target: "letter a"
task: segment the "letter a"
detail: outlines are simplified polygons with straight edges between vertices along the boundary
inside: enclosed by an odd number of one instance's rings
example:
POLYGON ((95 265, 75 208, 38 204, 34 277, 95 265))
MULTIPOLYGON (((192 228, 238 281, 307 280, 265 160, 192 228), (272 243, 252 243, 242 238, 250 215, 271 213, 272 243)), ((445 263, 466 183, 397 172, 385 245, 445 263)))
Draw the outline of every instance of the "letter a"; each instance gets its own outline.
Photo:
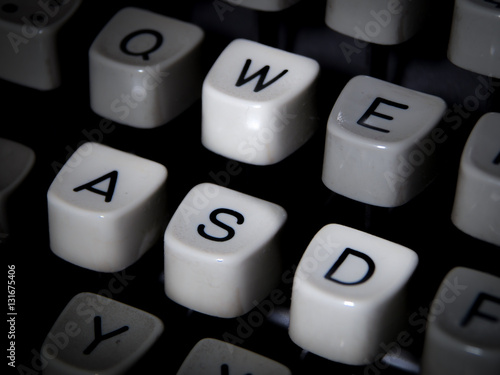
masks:
POLYGON ((73 189, 73 191, 78 192, 85 189, 97 194, 105 196, 105 202, 111 202, 114 192, 118 176, 118 171, 113 171, 99 178, 80 186, 73 189), (107 191, 104 191, 94 188, 95 185, 110 178, 109 185, 107 191))

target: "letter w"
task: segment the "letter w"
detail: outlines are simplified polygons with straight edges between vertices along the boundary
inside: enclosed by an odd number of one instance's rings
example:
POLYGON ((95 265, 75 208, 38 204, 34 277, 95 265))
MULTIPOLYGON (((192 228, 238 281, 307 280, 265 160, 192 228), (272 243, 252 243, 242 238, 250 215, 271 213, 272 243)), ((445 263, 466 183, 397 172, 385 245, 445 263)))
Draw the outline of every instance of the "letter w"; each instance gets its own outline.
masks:
POLYGON ((266 83, 264 83, 265 80, 269 71, 270 67, 269 65, 264 66, 264 67, 249 77, 245 77, 247 73, 252 61, 251 59, 247 59, 243 69, 236 83, 236 86, 239 87, 259 76, 258 81, 253 91, 258 92, 264 89, 268 86, 275 82, 284 75, 288 72, 288 70, 284 70, 279 74, 275 77, 266 83))

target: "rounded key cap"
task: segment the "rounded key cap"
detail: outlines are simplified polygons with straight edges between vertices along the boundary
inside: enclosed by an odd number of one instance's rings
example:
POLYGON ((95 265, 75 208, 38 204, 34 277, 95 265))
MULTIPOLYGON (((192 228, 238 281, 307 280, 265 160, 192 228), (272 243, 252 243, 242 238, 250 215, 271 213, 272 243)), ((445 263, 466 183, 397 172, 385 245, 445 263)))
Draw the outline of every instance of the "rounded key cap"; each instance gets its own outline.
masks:
POLYGON ((58 54, 57 35, 61 28, 72 16, 81 4, 81 0, 68 0, 64 1, 46 0, 39 1, 3 1, 0 7, 0 31, 3 36, 0 40, 0 78, 29 87, 41 90, 50 90, 59 86, 61 81, 58 54))
POLYGON ((459 172, 454 202, 451 218, 454 224, 462 231, 474 237, 500 246, 500 113, 491 112, 482 116, 475 125, 468 139, 463 151, 460 163, 459 172))
POLYGON ((95 39, 89 51, 90 96, 92 109, 99 115, 120 123, 140 128, 152 128, 165 124, 184 111, 200 97, 202 85, 200 48, 204 35, 203 30, 196 25, 137 8, 130 7, 121 10, 112 18, 95 39))
POLYGON ((500 2, 493 0, 455 0, 453 19, 448 48, 448 57, 451 62, 462 68, 469 70, 473 72, 498 78, 500 78, 500 2))
POLYGON ((214 184, 206 183, 196 186, 188 193, 177 209, 168 226, 164 236, 165 259, 165 291, 168 297, 186 307, 210 315, 228 318, 245 314, 253 308, 276 286, 280 276, 281 264, 279 249, 279 234, 287 216, 283 208, 273 203, 214 184))
POLYGON ((322 228, 314 237, 301 258, 294 276, 291 302, 289 334, 292 340, 300 347, 333 361, 354 365, 367 364, 373 362, 378 355, 382 356, 400 331, 405 320, 405 292, 406 286, 418 263, 418 255, 410 249, 375 236, 342 225, 330 224, 322 228))

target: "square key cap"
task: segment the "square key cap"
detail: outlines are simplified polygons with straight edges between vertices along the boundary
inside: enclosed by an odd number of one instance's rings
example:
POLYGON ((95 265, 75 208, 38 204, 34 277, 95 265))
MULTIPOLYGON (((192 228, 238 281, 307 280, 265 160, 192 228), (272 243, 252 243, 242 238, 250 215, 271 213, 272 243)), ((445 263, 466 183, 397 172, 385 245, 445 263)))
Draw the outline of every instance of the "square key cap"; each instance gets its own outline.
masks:
POLYGON ((290 370, 285 366, 273 360, 248 350, 229 343, 214 339, 208 338, 199 341, 188 355, 176 375, 193 375, 197 374, 210 375, 247 375, 251 374, 268 375, 291 375, 290 370))
POLYGON ((79 266, 101 272, 114 272, 122 270, 135 262, 160 238, 166 222, 166 194, 165 189, 167 170, 163 165, 104 145, 88 142, 79 147, 58 173, 48 191, 48 204, 50 245, 53 252, 60 257, 79 266))
POLYGON ((269 165, 281 161, 302 146, 313 134, 317 126, 317 117, 315 107, 315 84, 319 71, 319 65, 315 60, 244 39, 237 39, 229 44, 213 65, 205 79, 202 92, 202 143, 208 149, 223 156, 246 163, 258 165, 269 165))
POLYGON ((405 302, 406 286, 418 263, 418 256, 414 251, 384 239, 342 225, 330 224, 322 228, 314 237, 301 258, 294 276, 291 301, 289 335, 296 344, 304 349, 330 360, 351 365, 361 365, 373 362, 377 356, 382 354, 385 347, 396 338, 407 318, 405 314, 405 302))
POLYGON ((425 20, 424 18, 428 0, 413 1, 409 0, 328 0, 325 15, 325 22, 327 26, 336 31, 345 35, 367 42, 383 45, 394 45, 402 43, 409 39, 416 34, 425 20))
POLYGON ((136 8, 128 7, 120 11, 112 18, 95 39, 89 51, 90 86, 91 106, 96 113, 119 123, 141 128, 153 128, 166 123, 184 111, 200 97, 202 80, 200 64, 201 58, 199 54, 204 32, 198 26, 148 11, 136 8))
POLYGON ((436 149, 442 141, 442 131, 436 127, 440 122, 447 106, 441 98, 416 91, 368 76, 358 76, 351 79, 346 85, 334 105, 328 120, 322 178, 325 185, 334 192, 363 203, 384 207, 393 207, 402 205, 410 200, 425 188, 435 177, 435 165, 436 149))
POLYGON ((444 375, 467 374, 495 375, 500 374, 500 278, 483 272, 463 267, 456 267, 448 273, 441 284, 432 303, 431 309, 427 321, 427 327, 422 360, 422 375, 444 375))
POLYGON ((278 235, 287 217, 286 211, 276 204, 210 183, 204 183, 194 187, 186 196, 175 212, 165 232, 164 242, 165 250, 165 292, 169 298, 188 308, 202 313, 219 317, 230 318, 245 314, 253 308, 276 286, 280 276, 281 264, 279 250, 278 235))
POLYGON ((462 231, 474 237, 491 243, 500 246, 500 113, 491 112, 482 116, 475 125, 465 145, 461 159, 454 203, 451 217, 454 224, 462 231))
POLYGON ((61 80, 59 62, 57 37, 60 30, 70 19, 81 4, 81 0, 45 0, 37 1, 27 0, 17 1, 1 0, 0 5, 0 49, 0 78, 22 85, 40 90, 52 90, 59 86, 61 80))
POLYGON ((142 357, 157 340, 163 332, 164 328, 162 321, 155 316, 139 309, 93 293, 80 293, 73 298, 61 313, 48 334, 40 350, 40 362, 43 367, 43 375, 67 375, 71 374, 88 375, 100 374, 105 375, 114 375, 125 374, 128 369, 142 357))
POLYGON ((500 78, 500 4, 498 0, 456 0, 454 3, 454 9, 451 29, 448 47, 448 58, 451 62, 464 69, 477 73, 497 78, 500 78))

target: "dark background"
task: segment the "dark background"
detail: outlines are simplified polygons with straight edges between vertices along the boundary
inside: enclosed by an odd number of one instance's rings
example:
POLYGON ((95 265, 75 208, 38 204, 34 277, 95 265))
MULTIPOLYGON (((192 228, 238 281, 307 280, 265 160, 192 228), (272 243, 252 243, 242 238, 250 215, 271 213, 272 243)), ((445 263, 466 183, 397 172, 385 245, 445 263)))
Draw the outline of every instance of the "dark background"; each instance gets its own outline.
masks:
MULTIPOLYGON (((57 258, 49 249, 46 193, 56 174, 53 165, 62 164, 81 143, 88 140, 85 134, 99 128, 102 119, 89 108, 88 51, 93 40, 109 19, 121 8, 130 5, 149 9, 165 15, 195 23, 205 30, 203 66, 204 75, 230 40, 241 37, 258 41, 317 59, 322 66, 319 101, 321 122, 318 132, 306 145, 285 160, 275 165, 262 167, 240 164, 239 172, 226 181, 228 187, 282 205, 289 213, 283 244, 284 270, 293 270, 314 234, 327 223, 339 223, 369 232, 413 249, 420 256, 420 264, 410 285, 410 314, 427 308, 445 274, 454 266, 465 266, 499 275, 498 262, 494 260, 499 248, 467 236, 454 227, 450 219, 460 154, 467 136, 478 117, 488 111, 500 111, 497 91, 477 109, 460 118, 460 127, 453 129, 446 123, 442 124, 450 138, 443 146, 441 172, 432 185, 406 205, 392 209, 371 207, 332 193, 321 182, 325 131, 329 113, 344 84, 356 74, 369 74, 411 88, 442 97, 452 110, 463 107, 464 99, 473 94, 478 84, 478 75, 456 67, 445 58, 452 11, 452 1, 443 1, 433 5, 419 34, 402 45, 390 47, 368 46, 347 63, 339 47, 341 41, 353 44, 353 40, 328 29, 324 23, 325 1, 305 1, 279 14, 267 14, 236 7, 220 16, 216 11, 216 1, 129 1, 115 2, 86 1, 61 31, 59 42, 63 84, 55 90, 42 92, 0 80, 1 101, 0 137, 11 139, 31 147, 36 152, 36 162, 31 173, 12 197, 9 208, 12 231, 2 250, 7 263, 16 265, 16 345, 17 363, 30 367, 34 356, 32 350, 39 351, 45 337, 61 311, 73 296, 83 291, 98 292, 106 288, 115 276, 82 269, 57 258)), ((162 337, 130 373, 142 373, 145 367, 153 366, 158 373, 174 374, 193 345, 200 339, 206 337, 222 338, 227 331, 235 335, 245 316, 240 319, 219 319, 192 312, 168 299, 162 289, 163 247, 161 239, 143 258, 124 272, 133 278, 114 298, 160 317, 166 326, 162 337)), ((168 170, 168 199, 170 216, 190 188, 201 182, 214 182, 213 174, 221 177, 227 169, 228 160, 205 149, 201 144, 201 100, 187 111, 164 126, 149 130, 132 128, 118 124, 98 141, 164 164, 168 170)), ((301 351, 288 337, 286 329, 269 321, 257 327, 240 345, 284 363, 295 374, 325 372, 343 374, 363 373, 366 369, 337 364, 309 354, 302 358, 301 351)), ((414 342, 407 349, 416 356, 420 355, 424 335, 421 324, 406 327, 414 342)), ((288 307, 291 284, 289 279, 278 287, 288 296, 282 307, 288 307)), ((397 369, 378 369, 384 374, 401 373, 397 369)))

